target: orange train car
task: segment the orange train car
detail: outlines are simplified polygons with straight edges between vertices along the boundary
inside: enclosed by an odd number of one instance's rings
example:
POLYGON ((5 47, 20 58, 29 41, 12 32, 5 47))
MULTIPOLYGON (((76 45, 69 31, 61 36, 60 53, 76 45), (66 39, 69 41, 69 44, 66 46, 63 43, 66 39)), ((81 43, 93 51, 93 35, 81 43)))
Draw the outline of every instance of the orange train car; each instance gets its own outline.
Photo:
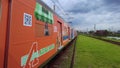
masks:
POLYGON ((0 0, 0 68, 36 68, 42 65, 43 64, 60 50, 76 36, 74 33, 76 32, 66 23, 52 10, 41 1, 39 0, 0 0))

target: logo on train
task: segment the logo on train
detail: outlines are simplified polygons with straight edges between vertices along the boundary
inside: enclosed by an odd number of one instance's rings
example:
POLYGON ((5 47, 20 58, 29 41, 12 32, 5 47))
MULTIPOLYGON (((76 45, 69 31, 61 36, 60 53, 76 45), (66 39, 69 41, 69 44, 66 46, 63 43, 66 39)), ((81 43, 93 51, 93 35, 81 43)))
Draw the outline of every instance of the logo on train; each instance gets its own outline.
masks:
POLYGON ((21 58, 21 66, 24 68, 31 68, 38 64, 39 62, 38 56, 39 58, 38 49, 38 43, 36 42, 35 41, 32 45, 31 49, 30 49, 29 53, 21 58))
POLYGON ((55 44, 48 45, 48 46, 41 49, 38 49, 38 42, 34 42, 32 45, 31 49, 30 49, 29 53, 21 57, 21 67, 26 68, 31 68, 36 66, 39 62, 39 57, 47 53, 55 48, 55 44))

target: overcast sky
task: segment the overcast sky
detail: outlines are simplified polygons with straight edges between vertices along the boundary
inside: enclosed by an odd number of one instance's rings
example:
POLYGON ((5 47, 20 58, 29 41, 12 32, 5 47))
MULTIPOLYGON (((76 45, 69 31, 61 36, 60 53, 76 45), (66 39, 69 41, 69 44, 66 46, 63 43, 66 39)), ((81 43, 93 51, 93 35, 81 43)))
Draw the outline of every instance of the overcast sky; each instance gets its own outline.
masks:
POLYGON ((96 28, 97 30, 104 29, 113 30, 111 31, 116 30, 114 31, 120 30, 120 0, 54 0, 50 1, 52 0, 42 0, 51 7, 53 6, 53 5, 52 1, 54 2, 55 2, 56 5, 62 5, 59 7, 63 9, 63 10, 57 9, 56 7, 56 11, 58 12, 60 11, 63 13, 59 13, 59 15, 63 16, 63 18, 67 18, 67 17, 66 16, 72 17, 72 18, 68 20, 68 19, 67 20, 67 21, 71 21, 74 23, 71 23, 74 28, 79 30, 86 31, 87 29, 90 30, 94 30, 94 24, 96 24, 96 28), (62 11, 64 10, 65 12, 66 13, 62 12, 62 11), (64 15, 65 14, 66 14, 68 15, 64 15))

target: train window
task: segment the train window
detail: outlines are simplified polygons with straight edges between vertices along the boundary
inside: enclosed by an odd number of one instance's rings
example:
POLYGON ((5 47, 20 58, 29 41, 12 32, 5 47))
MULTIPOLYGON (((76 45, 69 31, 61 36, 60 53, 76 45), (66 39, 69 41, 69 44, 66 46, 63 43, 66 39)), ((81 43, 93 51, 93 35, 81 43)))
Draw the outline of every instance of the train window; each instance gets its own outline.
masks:
POLYGON ((1 0, 0 1, 0 22, 1 20, 2 12, 1 14, 2 10, 2 4, 1 0))
POLYGON ((44 35, 46 36, 50 36, 49 35, 48 23, 45 23, 44 31, 44 35))

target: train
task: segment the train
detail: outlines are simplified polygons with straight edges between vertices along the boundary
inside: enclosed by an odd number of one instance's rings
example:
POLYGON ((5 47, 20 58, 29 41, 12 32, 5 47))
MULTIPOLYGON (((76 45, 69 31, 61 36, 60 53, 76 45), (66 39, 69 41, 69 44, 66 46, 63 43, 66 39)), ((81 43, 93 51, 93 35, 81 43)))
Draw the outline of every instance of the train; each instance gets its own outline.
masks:
POLYGON ((37 68, 42 66, 43 65, 50 59, 70 42, 77 36, 77 31, 74 29, 67 23, 57 14, 51 9, 43 2, 40 0, 0 0, 0 68, 37 68))

